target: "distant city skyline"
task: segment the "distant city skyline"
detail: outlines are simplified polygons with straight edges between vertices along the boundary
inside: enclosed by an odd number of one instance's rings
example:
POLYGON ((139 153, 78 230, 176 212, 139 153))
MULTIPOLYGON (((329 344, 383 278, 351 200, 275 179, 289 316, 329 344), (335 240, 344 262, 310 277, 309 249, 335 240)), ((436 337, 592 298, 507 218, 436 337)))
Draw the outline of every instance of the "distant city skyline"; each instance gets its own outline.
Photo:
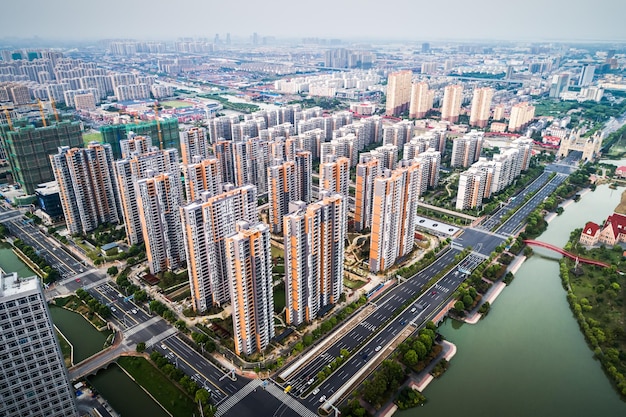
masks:
POLYGON ((350 40, 366 39, 431 41, 442 40, 597 41, 626 41, 626 32, 622 20, 626 13, 626 2, 619 0, 580 0, 566 4, 557 1, 528 0, 522 3, 506 3, 494 0, 450 0, 444 3, 389 0, 384 2, 368 0, 324 0, 308 3, 279 0, 264 1, 236 0, 228 2, 181 0, 174 2, 159 0, 111 0, 103 3, 78 0, 65 0, 58 2, 35 0, 26 2, 14 0, 3 4, 3 15, 7 17, 0 28, 0 39, 21 38, 34 38, 80 42, 99 39, 124 38, 159 40, 168 40, 180 37, 207 37, 211 39, 218 33, 223 40, 229 32, 234 41, 250 39, 254 32, 260 37, 293 38, 314 37, 350 40))

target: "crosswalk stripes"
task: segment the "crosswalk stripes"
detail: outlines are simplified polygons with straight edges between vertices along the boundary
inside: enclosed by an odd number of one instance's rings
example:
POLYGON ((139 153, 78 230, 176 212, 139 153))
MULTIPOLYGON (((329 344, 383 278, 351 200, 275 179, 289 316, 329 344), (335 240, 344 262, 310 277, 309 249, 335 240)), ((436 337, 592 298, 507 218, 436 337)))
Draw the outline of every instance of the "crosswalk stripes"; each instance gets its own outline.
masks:
POLYGON ((287 406, 303 417, 317 417, 317 415, 307 408, 301 403, 295 399, 291 396, 287 394, 280 388, 273 384, 268 384, 266 390, 272 395, 281 401, 287 406))
POLYGON ((248 395, 248 394, 261 385, 262 385, 263 381, 259 379, 254 379, 228 399, 219 405, 215 416, 219 417, 223 415, 228 412, 231 408, 248 395))

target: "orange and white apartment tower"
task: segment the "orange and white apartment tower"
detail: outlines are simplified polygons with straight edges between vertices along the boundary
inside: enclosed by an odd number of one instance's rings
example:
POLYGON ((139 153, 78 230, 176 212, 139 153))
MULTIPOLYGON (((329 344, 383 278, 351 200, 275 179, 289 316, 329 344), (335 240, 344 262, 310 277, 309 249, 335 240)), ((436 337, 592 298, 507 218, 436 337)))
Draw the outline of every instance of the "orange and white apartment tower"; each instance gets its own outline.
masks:
POLYGON ((411 90, 412 70, 403 70, 395 72, 389 74, 388 79, 386 97, 386 116, 396 116, 408 110, 411 97, 411 90))
POLYGON ((441 111, 441 121, 448 121, 452 123, 458 122, 463 96, 463 85, 449 85, 444 88, 444 93, 441 111))
POLYGON ((344 251, 347 222, 347 200, 339 194, 333 194, 322 192, 322 200, 308 205, 300 201, 291 204, 292 210, 284 219, 285 270, 286 320, 289 325, 299 325, 317 318, 318 312, 325 307, 337 303, 343 290, 343 269, 344 251))
POLYGON ((79 148, 59 147, 57 154, 49 156, 55 179, 58 183, 61 203, 68 231, 72 234, 87 233, 103 223, 119 223, 122 218, 121 209, 116 188, 116 182, 113 167, 113 157, 111 145, 92 142, 85 148, 79 148))
POLYGON ((420 166, 416 160, 403 160, 395 171, 384 170, 374 182, 373 210, 370 243, 369 266, 370 271, 375 272, 384 271, 393 265, 398 258, 410 253, 413 249, 416 213, 418 205, 418 198, 420 174, 419 172, 420 166))
POLYGON ((235 353, 239 355, 249 355, 255 352, 264 350, 269 344, 275 333, 274 326, 274 310, 271 249, 269 227, 264 223, 258 223, 251 225, 246 222, 237 222, 237 232, 225 238, 225 246, 228 257, 227 261, 228 283, 231 298, 235 353))
POLYGON ((338 193, 347 198, 349 197, 350 164, 350 160, 345 157, 340 157, 331 162, 327 162, 320 164, 320 178, 319 187, 320 191, 327 191, 331 193, 338 193))
POLYGON ((360 231, 371 227, 372 217, 372 212, 374 185, 374 180, 378 175, 381 170, 379 159, 369 156, 361 156, 361 161, 356 168, 355 206, 354 224, 355 230, 360 231))
POLYGON ((292 161, 288 161, 281 164, 268 167, 267 171, 268 191, 269 213, 269 220, 271 233, 276 234, 282 233, 283 227, 283 216, 289 213, 289 203, 298 200, 297 196, 296 173, 296 164, 292 161))
POLYGON ((184 264, 184 249, 181 231, 180 207, 182 200, 180 178, 178 174, 160 173, 151 176, 149 172, 146 178, 137 181, 139 215, 141 222, 143 235, 150 272, 154 274, 167 270, 174 270, 184 264))
POLYGON ((211 148, 208 141, 206 129, 202 127, 191 127, 179 133, 181 150, 182 163, 186 165, 192 163, 194 156, 200 156, 202 160, 211 156, 211 148))
POLYGON ((472 101, 471 103, 470 118, 469 122, 470 126, 474 126, 484 128, 487 126, 490 115, 490 109, 494 93, 494 89, 487 87, 483 88, 476 88, 474 91, 472 101))
POLYGON ((487 172, 478 168, 472 167, 460 174, 459 182, 456 205, 456 210, 461 210, 470 209, 481 206, 487 184, 487 172))
POLYGON ((230 301, 230 297, 227 280, 227 269, 228 255, 225 248, 224 239, 236 231, 236 222, 242 220, 251 223, 257 223, 257 194, 256 187, 249 185, 239 188, 234 188, 230 185, 225 185, 221 193, 214 196, 202 192, 199 199, 180 208, 180 213, 182 220, 183 239, 187 261, 188 273, 190 283, 192 303, 195 311, 202 313, 214 305, 221 305, 230 301))
POLYGON ((181 165, 182 174, 184 178, 185 190, 187 202, 191 202, 199 199, 201 193, 207 191, 212 195, 216 195, 222 182, 222 178, 219 161, 215 158, 209 158, 203 159, 197 155, 192 158, 191 163, 181 165))
MULTIPOLYGON (((178 153, 177 149, 170 149, 160 150, 155 147, 150 147, 146 153, 135 153, 123 159, 115 161, 115 168, 117 184, 119 191, 119 196, 122 209, 127 237, 127 241, 129 245, 140 244, 143 240, 143 235, 138 204, 138 192, 136 188, 136 183, 140 180, 148 176, 149 171, 151 176, 160 173, 168 173, 175 177, 180 177, 180 173, 178 153)), ((125 141, 120 141, 120 145, 124 150, 125 141)))

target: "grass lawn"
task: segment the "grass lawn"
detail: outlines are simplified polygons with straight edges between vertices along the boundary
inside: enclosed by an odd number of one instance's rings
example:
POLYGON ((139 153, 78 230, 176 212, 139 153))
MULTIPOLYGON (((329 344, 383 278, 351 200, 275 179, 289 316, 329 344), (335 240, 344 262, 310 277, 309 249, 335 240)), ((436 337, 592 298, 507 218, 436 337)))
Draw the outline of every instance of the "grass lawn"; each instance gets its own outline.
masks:
POLYGON ((352 280, 344 277, 343 282, 344 286, 353 290, 358 289, 364 286, 367 282, 358 280, 352 280))
POLYGON ((168 106, 174 108, 179 108, 192 107, 192 104, 191 104, 187 102, 176 100, 169 100, 171 101, 166 101, 158 103, 162 106, 168 106))
POLYGON ((85 145, 93 141, 100 142, 102 141, 102 134, 99 132, 95 132, 91 133, 84 133, 83 136, 83 140, 85 145))
POLYGON ((125 370, 164 407, 175 417, 191 416, 199 413, 197 406, 190 397, 173 384, 172 382, 147 360, 141 357, 127 357, 118 358, 118 364, 125 370))
POLYGON ((286 305, 286 301, 285 288, 283 283, 273 287, 274 309, 275 313, 280 313, 286 305))
POLYGON ((71 357, 71 353, 72 347, 62 334, 56 330, 55 331, 56 335, 59 342, 59 343, 64 360, 65 365, 68 369, 71 365, 72 367, 71 357))
POLYGON ((284 258, 284 250, 281 249, 273 245, 271 247, 271 254, 272 258, 276 258, 279 257, 284 258))

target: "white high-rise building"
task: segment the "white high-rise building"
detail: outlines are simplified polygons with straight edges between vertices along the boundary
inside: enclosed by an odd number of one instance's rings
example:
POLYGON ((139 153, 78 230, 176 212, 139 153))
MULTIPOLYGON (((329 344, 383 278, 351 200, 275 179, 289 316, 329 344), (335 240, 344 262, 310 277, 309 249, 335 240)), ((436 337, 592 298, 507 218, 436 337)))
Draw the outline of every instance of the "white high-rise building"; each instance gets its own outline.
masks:
POLYGON ((369 266, 371 272, 378 272, 383 271, 394 265, 397 259, 411 252, 413 248, 415 227, 415 220, 418 204, 419 180, 419 163, 414 160, 407 161, 403 160, 395 171, 384 170, 374 181, 373 211, 370 243, 369 266))
POLYGON ((347 224, 347 202, 340 194, 328 195, 318 201, 307 206, 302 202, 296 202, 292 204, 293 211, 284 217, 285 267, 286 319, 287 323, 296 326, 313 320, 323 308, 337 303, 343 289, 343 269, 344 249, 347 224))
POLYGON ((451 167, 468 167, 473 163, 479 159, 484 139, 484 133, 473 130, 462 137, 454 139, 451 160, 451 167))
POLYGON ((181 166, 182 173, 184 178, 186 198, 187 202, 191 202, 199 199, 202 192, 208 192, 212 195, 216 195, 222 183, 222 178, 219 161, 215 158, 209 158, 203 159, 197 155, 192 158, 191 164, 181 166))
POLYGON ((331 193, 338 193, 342 195, 346 198, 349 198, 350 165, 350 161, 348 158, 340 157, 331 162, 325 162, 320 165, 320 174, 319 191, 327 191, 331 193))
POLYGON ((59 346, 39 279, 35 278, 25 279, 18 278, 17 273, 5 274, 0 271, 0 326, 2 337, 2 348, 0 352, 0 399, 0 416, 61 417, 77 417, 79 413, 74 399, 75 394, 64 365, 64 360, 59 346))
POLYGON ((117 192, 116 180, 113 167, 113 157, 111 145, 92 142, 85 148, 78 148, 60 147, 58 153, 50 156, 53 173, 59 186, 59 193, 68 231, 72 234, 85 234, 103 223, 118 223, 122 220, 121 208, 117 192))
POLYGON ((180 138, 181 154, 183 164, 190 164, 193 160, 194 156, 200 156, 202 160, 211 157, 211 148, 208 142, 207 137, 206 129, 199 127, 191 127, 179 133, 180 138))
POLYGON ((471 167, 460 174, 456 205, 456 210, 461 210, 470 209, 482 206, 482 202, 487 184, 487 171, 475 167, 471 167))
POLYGON ((252 225, 246 222, 238 222, 236 233, 226 237, 225 242, 226 251, 229 255, 227 261, 228 281, 232 310, 234 349, 238 355, 248 355, 266 349, 275 334, 274 325, 274 309, 271 248, 269 227, 263 223, 252 225))
MULTIPOLYGON (((140 216, 140 211, 138 205, 138 197, 137 182, 142 179, 147 178, 149 173, 150 176, 160 173, 166 173, 171 174, 172 178, 179 177, 180 173, 178 158, 178 151, 174 149, 159 150, 153 146, 145 153, 135 153, 124 159, 115 161, 115 169, 117 182, 127 236, 127 240, 130 245, 141 243, 143 240, 143 235, 140 216)), ((119 143, 123 145, 124 141, 119 143)))
POLYGON ((242 220, 251 223, 257 223, 257 196, 256 187, 249 185, 235 189, 229 184, 224 191, 212 197, 209 193, 202 193, 200 199, 182 207, 180 211, 182 219, 182 227, 193 306, 197 312, 204 312, 214 305, 221 305, 230 301, 227 277, 227 263, 230 255, 227 254, 224 242, 225 237, 234 233, 237 222, 242 220))
POLYGON ((180 178, 178 174, 161 173, 155 174, 148 172, 146 178, 137 181, 137 189, 139 216, 141 220, 142 230, 150 272, 154 274, 167 270, 175 270, 184 264, 184 249, 180 213, 180 206, 182 202, 182 196, 180 178))

